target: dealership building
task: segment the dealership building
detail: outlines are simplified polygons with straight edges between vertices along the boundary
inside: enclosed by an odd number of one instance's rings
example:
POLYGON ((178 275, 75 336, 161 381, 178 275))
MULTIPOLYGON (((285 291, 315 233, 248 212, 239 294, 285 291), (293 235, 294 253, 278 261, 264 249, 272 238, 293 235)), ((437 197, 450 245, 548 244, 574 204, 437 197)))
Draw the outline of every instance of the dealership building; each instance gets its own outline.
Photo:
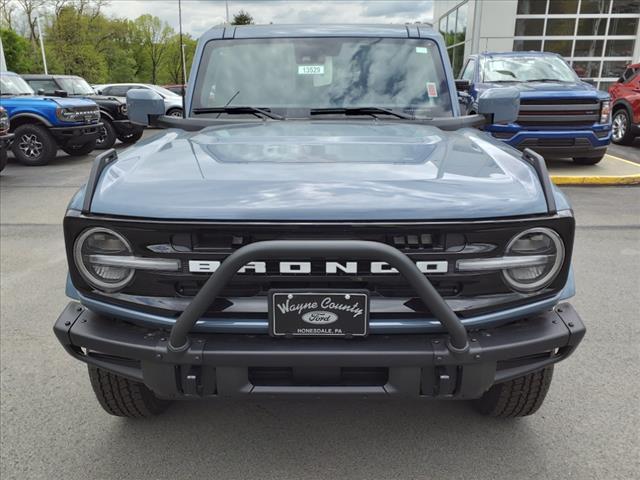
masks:
POLYGON ((570 63, 581 78, 603 90, 616 81, 627 64, 640 61, 640 0, 436 0, 434 4, 434 25, 444 36, 455 73, 458 74, 468 54, 489 51, 548 51, 560 54, 570 63))

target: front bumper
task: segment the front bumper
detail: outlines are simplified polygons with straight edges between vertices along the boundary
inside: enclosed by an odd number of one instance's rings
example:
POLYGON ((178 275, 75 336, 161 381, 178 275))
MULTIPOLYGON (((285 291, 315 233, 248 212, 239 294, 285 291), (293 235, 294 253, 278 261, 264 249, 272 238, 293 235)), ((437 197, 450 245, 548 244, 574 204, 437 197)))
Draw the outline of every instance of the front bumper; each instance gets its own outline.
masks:
POLYGON ((97 124, 64 127, 54 127, 49 129, 56 140, 58 144, 66 146, 79 145, 83 145, 91 141, 97 140, 101 133, 102 123, 95 123, 97 124))
POLYGON ((492 125, 487 130, 495 137, 520 150, 529 148, 546 157, 551 158, 556 157, 560 158, 571 157, 597 157, 603 155, 611 141, 611 130, 609 125, 596 125, 593 129, 579 130, 556 130, 546 129, 534 130, 522 129, 514 125, 506 126, 492 125))
POLYGON ((191 334, 188 348, 178 351, 168 345, 168 331, 143 328, 99 315, 75 302, 70 302, 56 322, 53 330, 62 345, 74 358, 144 384, 160 396, 166 398, 202 398, 216 396, 295 394, 342 394, 470 399, 479 397, 493 385, 536 371, 568 357, 585 335, 585 326, 570 304, 560 304, 554 309, 509 325, 469 332, 469 350, 457 352, 447 347, 451 341, 449 334, 413 335, 373 335, 360 339, 300 338, 296 339, 274 338, 263 335, 191 334))
POLYGON ((128 120, 114 120, 112 123, 116 131, 117 136, 125 136, 142 132, 145 129, 142 126, 134 124, 128 120))

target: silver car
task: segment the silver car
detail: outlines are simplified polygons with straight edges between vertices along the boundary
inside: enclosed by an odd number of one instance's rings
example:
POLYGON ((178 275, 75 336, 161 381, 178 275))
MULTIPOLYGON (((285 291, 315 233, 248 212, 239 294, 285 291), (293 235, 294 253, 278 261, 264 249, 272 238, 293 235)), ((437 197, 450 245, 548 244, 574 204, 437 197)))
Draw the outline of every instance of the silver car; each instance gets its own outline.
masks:
POLYGON ((108 84, 92 85, 96 92, 102 95, 118 97, 126 97, 127 90, 134 89, 150 89, 158 93, 163 98, 165 105, 165 109, 166 115, 179 117, 183 117, 183 110, 182 97, 163 87, 151 84, 137 83, 119 83, 115 84, 108 84))

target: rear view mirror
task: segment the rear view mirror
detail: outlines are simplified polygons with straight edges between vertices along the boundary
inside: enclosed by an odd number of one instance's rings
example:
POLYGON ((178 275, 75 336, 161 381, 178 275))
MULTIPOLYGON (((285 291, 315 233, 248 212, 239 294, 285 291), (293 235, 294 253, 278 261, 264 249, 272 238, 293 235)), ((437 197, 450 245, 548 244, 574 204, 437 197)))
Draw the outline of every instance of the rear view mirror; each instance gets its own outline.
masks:
POLYGON ((457 92, 469 92, 470 88, 470 81, 468 80, 458 79, 460 80, 455 80, 455 84, 457 92))
POLYGON ((512 123, 516 121, 518 115, 520 100, 520 95, 519 90, 513 87, 507 87, 503 88, 493 88, 485 91, 478 97, 478 113, 487 116, 489 123, 512 123))
POLYGON ((36 93, 40 96, 44 96, 45 94, 45 90, 41 88, 39 89, 38 89, 36 93))
POLYGON ((165 114, 165 105, 162 97, 155 91, 148 89, 130 89, 127 93, 127 110, 129 119, 134 123, 141 125, 148 126, 154 122, 155 118, 165 114))

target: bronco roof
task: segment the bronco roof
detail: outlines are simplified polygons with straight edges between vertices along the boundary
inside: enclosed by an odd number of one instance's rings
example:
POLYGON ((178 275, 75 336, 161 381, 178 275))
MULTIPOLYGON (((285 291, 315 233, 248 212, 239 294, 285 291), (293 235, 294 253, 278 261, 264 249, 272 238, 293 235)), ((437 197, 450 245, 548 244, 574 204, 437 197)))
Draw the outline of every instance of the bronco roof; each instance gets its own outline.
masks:
POLYGON ((437 35, 430 24, 410 24, 406 25, 394 24, 334 24, 292 25, 246 25, 242 26, 226 25, 220 25, 211 29, 202 36, 206 39, 221 38, 266 38, 289 37, 375 37, 420 38, 437 35))

